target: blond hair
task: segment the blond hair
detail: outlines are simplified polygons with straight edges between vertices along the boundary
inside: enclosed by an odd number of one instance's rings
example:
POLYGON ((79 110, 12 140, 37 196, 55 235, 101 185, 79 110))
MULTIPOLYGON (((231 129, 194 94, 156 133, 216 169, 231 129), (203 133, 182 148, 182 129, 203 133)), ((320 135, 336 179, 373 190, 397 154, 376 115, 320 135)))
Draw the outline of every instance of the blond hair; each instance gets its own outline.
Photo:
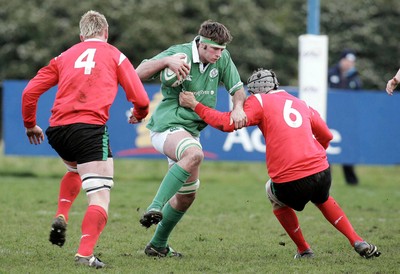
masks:
POLYGON ((80 30, 80 35, 85 39, 97 37, 102 35, 104 31, 108 30, 108 24, 106 19, 104 15, 96 11, 91 10, 87 12, 81 17, 81 19, 79 24, 80 30))

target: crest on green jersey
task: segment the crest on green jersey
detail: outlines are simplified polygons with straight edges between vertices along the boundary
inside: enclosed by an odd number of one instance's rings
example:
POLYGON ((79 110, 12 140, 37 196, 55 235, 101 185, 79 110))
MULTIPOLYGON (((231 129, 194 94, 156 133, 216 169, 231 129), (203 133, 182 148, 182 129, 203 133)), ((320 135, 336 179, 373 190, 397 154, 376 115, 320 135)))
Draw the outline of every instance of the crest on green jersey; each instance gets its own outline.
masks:
POLYGON ((218 74, 218 69, 217 68, 213 68, 210 72, 209 75, 212 79, 213 78, 217 77, 219 73, 218 74))

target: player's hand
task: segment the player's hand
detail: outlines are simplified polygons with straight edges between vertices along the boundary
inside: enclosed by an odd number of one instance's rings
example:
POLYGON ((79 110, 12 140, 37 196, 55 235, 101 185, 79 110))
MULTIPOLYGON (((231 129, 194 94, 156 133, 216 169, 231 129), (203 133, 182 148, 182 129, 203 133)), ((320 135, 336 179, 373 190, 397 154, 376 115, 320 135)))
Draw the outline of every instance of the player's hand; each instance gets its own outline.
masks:
POLYGON ((189 91, 182 91, 184 92, 180 92, 179 98, 179 102, 181 106, 188 108, 191 108, 193 111, 198 103, 198 102, 195 98, 194 93, 189 91))
POLYGON ((399 82, 394 76, 392 79, 391 79, 387 82, 386 91, 389 95, 393 95, 393 93, 399 82))
POLYGON ((131 116, 128 121, 128 123, 132 124, 136 124, 140 122, 135 116, 131 116))
POLYGON ((34 127, 30 128, 26 128, 26 134, 28 137, 30 144, 34 144, 36 145, 41 144, 44 140, 44 135, 42 130, 39 126, 35 125, 34 127))
POLYGON ((231 126, 233 122, 236 130, 246 126, 247 124, 247 117, 243 109, 241 108, 236 108, 232 110, 230 117, 230 124, 231 126))
POLYGON ((190 72, 190 66, 185 61, 185 56, 183 55, 172 55, 174 56, 169 56, 167 60, 167 65, 177 76, 178 80, 185 79, 190 72))
POLYGON ((130 108, 130 115, 128 119, 128 123, 132 124, 136 124, 141 122, 145 119, 139 120, 133 115, 134 109, 135 108, 130 108))

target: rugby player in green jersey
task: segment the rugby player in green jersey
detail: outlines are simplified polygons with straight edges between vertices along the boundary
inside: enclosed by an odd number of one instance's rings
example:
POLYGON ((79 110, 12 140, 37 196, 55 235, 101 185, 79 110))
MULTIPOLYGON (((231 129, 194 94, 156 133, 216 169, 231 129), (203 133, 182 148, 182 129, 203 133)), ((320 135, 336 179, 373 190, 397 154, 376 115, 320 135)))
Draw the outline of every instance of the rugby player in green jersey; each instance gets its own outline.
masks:
POLYGON ((235 125, 235 129, 239 129, 246 125, 247 119, 242 107, 246 96, 238 71, 225 46, 233 40, 230 32, 223 24, 209 20, 201 24, 197 35, 192 42, 172 46, 150 59, 143 60, 136 70, 142 81, 158 77, 166 69, 175 74, 180 85, 171 85, 162 81, 161 88, 163 98, 150 118, 147 127, 151 132, 151 140, 155 149, 167 157, 169 165, 169 169, 162 182, 152 202, 140 219, 140 223, 147 228, 154 224, 158 224, 152 239, 145 248, 145 255, 159 257, 182 256, 182 254, 175 251, 168 245, 168 239, 172 231, 194 201, 196 192, 200 185, 199 174, 200 165, 204 157, 200 140, 200 133, 207 125, 194 111, 179 105, 179 94, 183 91, 190 91, 196 93, 196 99, 205 105, 212 108, 216 108, 217 93, 219 85, 223 84, 228 93, 232 96, 233 108, 230 118, 231 122, 235 125))

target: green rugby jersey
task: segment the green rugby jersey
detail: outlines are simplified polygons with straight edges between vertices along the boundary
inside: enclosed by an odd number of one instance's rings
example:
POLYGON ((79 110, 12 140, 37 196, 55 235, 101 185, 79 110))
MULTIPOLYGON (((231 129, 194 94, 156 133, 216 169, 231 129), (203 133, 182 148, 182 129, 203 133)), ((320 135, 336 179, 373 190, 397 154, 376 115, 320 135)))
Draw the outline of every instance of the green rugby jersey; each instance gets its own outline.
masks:
MULTIPOLYGON (((185 53, 191 62, 191 67, 190 72, 183 83, 176 87, 167 87, 161 83, 161 90, 163 98, 152 115, 146 127, 154 132, 162 132, 170 128, 179 126, 184 128, 194 136, 199 136, 201 130, 208 126, 195 112, 190 109, 179 106, 179 93, 182 91, 191 91, 195 93, 196 100, 212 108, 216 108, 218 88, 221 82, 232 97, 237 90, 243 87, 238 71, 232 60, 229 52, 225 49, 222 53, 222 55, 216 63, 204 66, 200 61, 196 43, 197 36, 193 42, 172 46, 164 51, 153 57, 152 60, 161 58, 179 53, 185 53)), ((153 78, 159 77, 160 73, 159 71, 153 78)))

